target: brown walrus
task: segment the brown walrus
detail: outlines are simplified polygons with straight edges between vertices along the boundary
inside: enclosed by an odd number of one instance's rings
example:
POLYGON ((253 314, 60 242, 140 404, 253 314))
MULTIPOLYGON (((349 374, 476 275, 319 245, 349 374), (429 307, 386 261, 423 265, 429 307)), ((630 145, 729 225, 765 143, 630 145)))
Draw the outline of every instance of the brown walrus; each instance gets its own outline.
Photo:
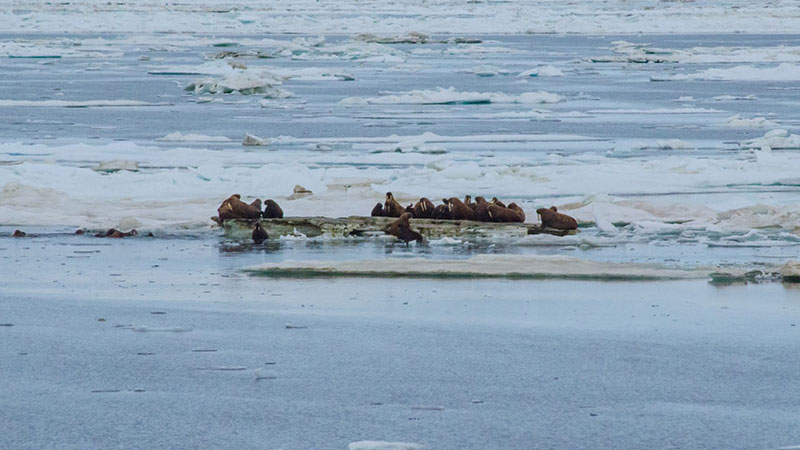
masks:
POLYGON ((402 240, 407 243, 412 240, 417 241, 422 241, 422 236, 417 232, 411 229, 409 219, 413 216, 409 213, 403 213, 400 218, 390 224, 385 232, 402 240))
POLYGON ((525 218, 526 218, 525 214, 522 208, 517 205, 517 204, 513 202, 508 205, 508 209, 514 210, 520 217, 520 222, 525 222, 525 218))
POLYGON ((12 235, 12 237, 24 237, 28 235, 25 232, 18 229, 16 229, 12 235))
POLYGON ((371 215, 373 217, 381 217, 385 215, 384 212, 382 203, 377 203, 373 209, 372 208, 371 215))
POLYGON ((434 219, 443 220, 451 220, 452 218, 449 208, 448 199, 442 199, 443 204, 438 205, 434 208, 432 216, 434 219))
POLYGON ((449 209, 453 220, 475 220, 475 214, 473 210, 456 197, 452 197, 448 199, 449 209))
POLYGON ((539 215, 542 227, 567 230, 573 230, 578 228, 577 221, 572 217, 558 212, 556 206, 551 206, 551 208, 541 208, 537 209, 537 214, 539 215))
POLYGON ((261 202, 258 198, 249 205, 241 201, 241 197, 239 194, 235 194, 223 201, 218 210, 219 219, 224 222, 224 220, 245 218, 246 219, 257 219, 261 217, 261 202))
POLYGON ((399 217, 405 212, 405 208, 400 205, 400 203, 395 200, 391 192, 386 192, 386 199, 384 205, 384 213, 386 217, 399 217))
POLYGON ((269 237, 268 235, 261 225, 260 222, 256 222, 252 235, 252 239, 256 244, 260 244, 269 237))
POLYGON ((491 203, 504 208, 506 207, 506 205, 496 197, 493 197, 491 201, 491 203))
POLYGON ((133 236, 136 236, 138 233, 136 229, 132 229, 128 232, 123 232, 114 228, 110 228, 105 232, 95 234, 95 237, 114 238, 121 238, 133 236))
POLYGON ((472 202, 472 200, 471 195, 465 195, 465 197, 463 203, 467 206, 474 211, 476 206, 476 204, 472 202))
POLYGON ((484 222, 491 222, 490 218, 488 214, 488 207, 490 204, 481 196, 477 196, 475 199, 475 216, 476 220, 484 222))
POLYGON ((518 222, 524 222, 523 216, 520 215, 519 212, 513 209, 507 208, 502 207, 495 204, 490 204, 487 208, 487 212, 492 222, 505 222, 509 223, 518 222))
POLYGON ((432 218, 435 208, 432 202, 428 198, 423 197, 414 205, 413 210, 413 216, 416 218, 432 218))
POLYGON ((283 218, 284 216, 283 210, 281 208, 275 201, 271 199, 267 199, 264 203, 265 204, 265 208, 262 214, 263 218, 283 218))

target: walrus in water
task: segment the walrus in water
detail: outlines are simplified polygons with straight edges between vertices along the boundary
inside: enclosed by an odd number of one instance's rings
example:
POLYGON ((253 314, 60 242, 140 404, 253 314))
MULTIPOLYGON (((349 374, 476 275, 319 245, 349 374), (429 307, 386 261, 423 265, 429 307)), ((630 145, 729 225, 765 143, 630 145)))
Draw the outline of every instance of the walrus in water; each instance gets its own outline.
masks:
POLYGON ((403 213, 397 220, 391 223, 385 232, 402 240, 407 243, 410 241, 422 241, 422 236, 417 232, 411 229, 409 219, 413 216, 409 213, 403 213))
POLYGON ((427 198, 423 197, 414 205, 413 210, 413 216, 416 218, 432 218, 435 209, 433 203, 427 198))
POLYGON ((384 214, 383 205, 382 203, 376 203, 375 207, 372 209, 371 214, 372 217, 382 217, 386 214, 384 214))
POLYGON ((238 194, 234 194, 224 201, 223 202, 218 209, 218 213, 220 221, 243 218, 248 219, 257 219, 261 217, 261 202, 258 198, 249 205, 241 201, 241 196, 238 194))
POLYGON ((95 237, 116 238, 121 238, 133 236, 136 236, 138 233, 136 229, 132 229, 128 232, 123 232, 114 228, 110 228, 105 232, 95 234, 95 237))
POLYGON ((475 214, 473 210, 456 197, 452 197, 448 199, 449 209, 453 220, 475 220, 475 214))
POLYGON ((271 199, 267 199, 264 203, 265 204, 265 208, 262 214, 263 218, 283 218, 284 216, 283 210, 281 208, 275 201, 271 199))
POLYGON ((442 199, 443 204, 438 205, 434 208, 432 218, 440 220, 451 220, 452 218, 449 208, 448 199, 442 199))
POLYGON ((261 225, 260 222, 256 222, 252 235, 252 239, 255 244, 260 244, 269 237, 268 235, 261 225))
POLYGON ((17 229, 16 229, 12 235, 12 237, 26 237, 27 235, 24 231, 17 229))
POLYGON ((490 218, 488 214, 488 208, 490 204, 481 196, 477 196, 475 199, 476 202, 474 211, 476 220, 484 222, 491 222, 490 218))
POLYGON ((386 199, 384 205, 384 213, 386 217, 399 217, 405 212, 405 208, 400 205, 400 203, 395 200, 391 192, 386 192, 386 199))
POLYGON ((573 230, 578 228, 577 221, 572 217, 558 212, 556 206, 551 206, 551 208, 541 208, 537 209, 537 214, 539 215, 542 227, 567 230, 573 230))

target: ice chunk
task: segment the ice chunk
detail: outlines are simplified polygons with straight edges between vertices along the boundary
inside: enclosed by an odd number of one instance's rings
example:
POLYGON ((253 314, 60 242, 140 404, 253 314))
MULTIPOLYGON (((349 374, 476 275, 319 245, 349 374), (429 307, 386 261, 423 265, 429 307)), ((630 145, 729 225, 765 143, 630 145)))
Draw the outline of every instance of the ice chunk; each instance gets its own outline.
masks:
POLYGON ((526 77, 549 76, 564 76, 563 72, 558 68, 551 65, 546 65, 524 71, 519 74, 518 77, 526 77))
POLYGON ((112 160, 110 161, 102 162, 91 169, 97 172, 102 172, 111 173, 123 170, 128 171, 138 171, 139 169, 138 162, 134 161, 126 160, 112 160))
POLYGON ((268 139, 249 134, 245 134, 245 136, 242 142, 242 146, 265 146, 272 142, 268 139))
POLYGON ((743 118, 739 115, 735 115, 726 119, 725 126, 733 128, 769 128, 778 126, 776 123, 762 117, 757 117, 750 119, 743 118))
POLYGON ((748 148, 763 148, 768 147, 774 149, 800 149, 800 135, 790 134, 786 129, 776 129, 766 133, 763 137, 745 141, 739 144, 741 147, 748 148))

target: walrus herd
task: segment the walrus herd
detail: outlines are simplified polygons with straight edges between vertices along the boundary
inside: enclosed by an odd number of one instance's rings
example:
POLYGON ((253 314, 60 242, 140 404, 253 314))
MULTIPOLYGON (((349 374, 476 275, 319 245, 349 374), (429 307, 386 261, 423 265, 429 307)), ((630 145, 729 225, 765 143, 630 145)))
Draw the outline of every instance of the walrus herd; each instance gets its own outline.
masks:
POLYGON ((468 220, 486 222, 523 223, 526 218, 523 209, 515 203, 511 203, 507 206, 495 197, 490 201, 478 195, 473 203, 471 195, 466 195, 463 201, 456 197, 442 198, 442 204, 436 206, 427 198, 423 197, 415 204, 404 207, 396 200, 391 192, 387 192, 385 202, 376 204, 372 211, 370 216, 399 217, 405 213, 409 213, 414 218, 428 218, 442 220, 468 220))
MULTIPOLYGON (((404 207, 396 200, 391 192, 387 192, 383 203, 377 203, 371 211, 371 217, 393 217, 399 219, 386 227, 386 232, 406 242, 423 239, 419 233, 411 229, 409 219, 414 218, 421 218, 443 220, 464 220, 501 223, 524 223, 526 218, 524 210, 514 202, 507 205, 495 196, 489 202, 483 196, 476 196, 473 203, 471 195, 466 195, 463 201, 457 197, 443 198, 441 205, 435 205, 428 198, 422 197, 415 203, 404 207)), ((272 199, 265 200, 263 204, 259 198, 248 204, 242 201, 240 194, 233 194, 222 202, 217 210, 220 223, 233 219, 283 218, 284 214, 280 206, 272 199)), ((537 212, 543 227, 565 230, 577 229, 577 222, 574 218, 558 212, 556 207, 540 208, 537 212)), ((265 229, 257 222, 253 228, 252 239, 258 245, 269 237, 265 229)))
POLYGON ((283 218, 283 211, 277 203, 271 199, 267 199, 264 203, 265 207, 264 211, 261 211, 262 203, 260 199, 256 199, 252 203, 248 204, 242 201, 240 194, 232 194, 229 198, 225 199, 217 210, 219 218, 221 222, 232 219, 248 219, 271 218, 283 218))

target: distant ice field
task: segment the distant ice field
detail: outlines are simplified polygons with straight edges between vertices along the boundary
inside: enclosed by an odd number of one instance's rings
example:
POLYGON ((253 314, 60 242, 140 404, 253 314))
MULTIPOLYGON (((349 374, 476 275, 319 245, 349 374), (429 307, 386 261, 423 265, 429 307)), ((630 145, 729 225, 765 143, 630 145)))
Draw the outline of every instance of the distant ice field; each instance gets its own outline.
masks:
POLYGON ((576 238, 530 237, 519 246, 616 247, 636 243, 676 249, 655 251, 663 261, 688 248, 733 248, 735 262, 762 262, 752 249, 769 249, 779 256, 800 246, 800 175, 799 49, 796 35, 532 35, 387 33, 374 35, 152 34, 7 34, 0 35, 0 86, 0 207, 0 226, 12 227, 134 227, 167 235, 208 231, 220 200, 235 192, 246 198, 276 198, 288 215, 363 215, 390 190, 404 202, 469 194, 518 201, 535 223, 535 208, 555 205, 579 219, 582 229, 576 238), (287 199, 296 183, 315 193, 298 201, 287 199), (260 146, 242 145, 247 135, 260 146))

